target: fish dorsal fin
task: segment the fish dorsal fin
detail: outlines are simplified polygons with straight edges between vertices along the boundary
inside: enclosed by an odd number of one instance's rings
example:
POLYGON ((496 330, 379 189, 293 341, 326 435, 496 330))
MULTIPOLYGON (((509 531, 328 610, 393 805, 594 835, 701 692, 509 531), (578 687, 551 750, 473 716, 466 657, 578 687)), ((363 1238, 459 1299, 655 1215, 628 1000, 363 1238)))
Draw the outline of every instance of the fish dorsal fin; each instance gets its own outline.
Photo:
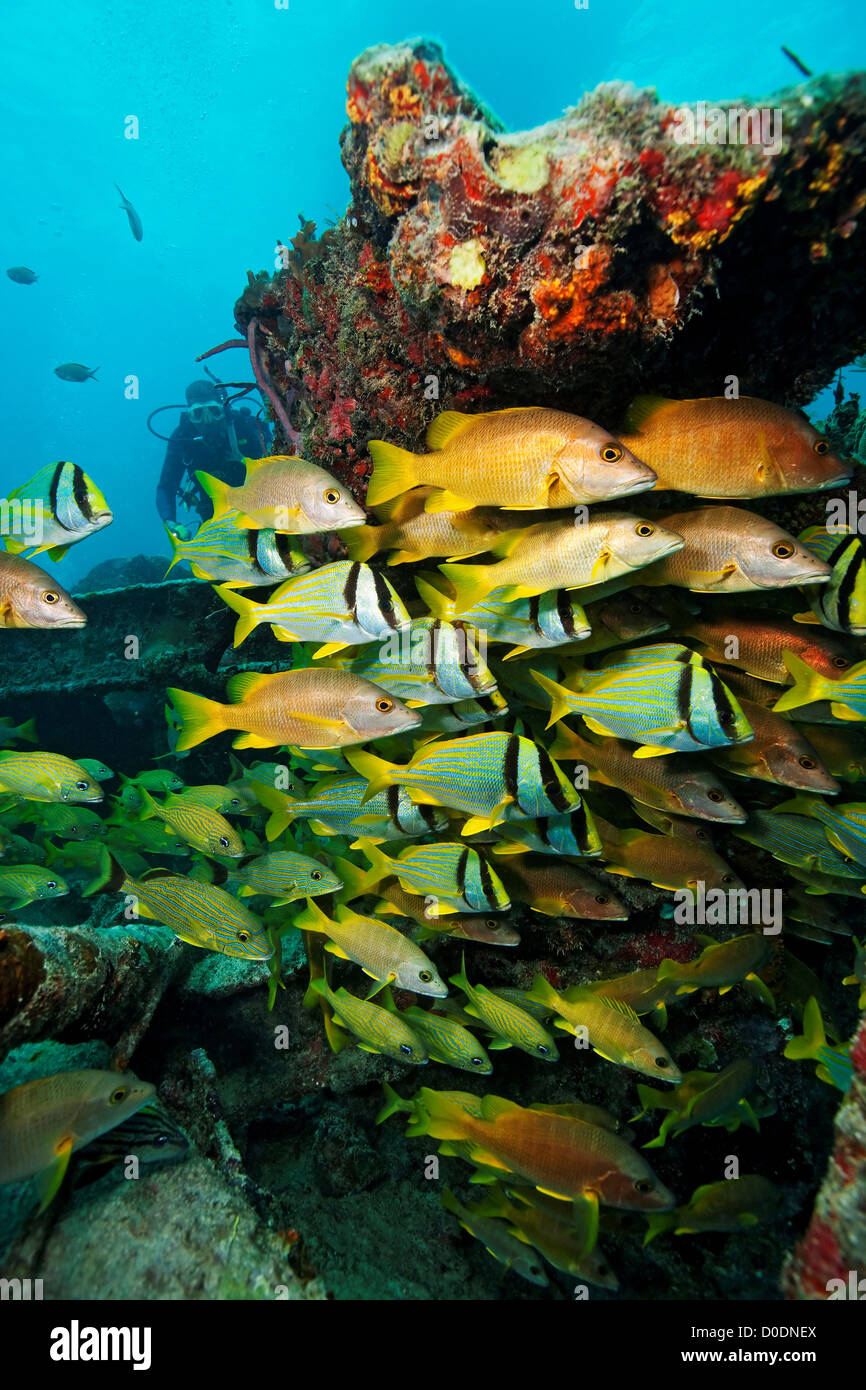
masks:
POLYGON ((253 474, 262 468, 277 463, 297 462, 294 456, 277 455, 275 456, 266 456, 259 458, 245 458, 242 460, 245 466, 247 480, 253 474))
POLYGON ((624 433, 637 433, 647 424, 658 411, 676 403, 664 397, 656 395, 642 395, 635 398, 629 406, 626 413, 624 433))
POLYGON ((523 1108, 515 1103, 503 1097, 492 1095, 485 1095, 481 1101, 481 1113, 484 1120, 493 1121, 498 1117, 522 1112, 523 1108))
POLYGON ((449 410, 441 413, 429 426, 426 436, 426 442, 430 450, 440 450, 471 424, 478 416, 463 412, 449 410))
POLYGON ((605 1006, 618 1012, 625 1017, 636 1023, 640 1023, 639 1017, 632 1007, 625 1000, 617 999, 603 995, 594 995, 593 997, 599 999, 605 1006))
POLYGON ((247 699, 270 678, 266 673, 248 671, 239 673, 229 678, 226 687, 230 701, 235 704, 240 703, 247 699))

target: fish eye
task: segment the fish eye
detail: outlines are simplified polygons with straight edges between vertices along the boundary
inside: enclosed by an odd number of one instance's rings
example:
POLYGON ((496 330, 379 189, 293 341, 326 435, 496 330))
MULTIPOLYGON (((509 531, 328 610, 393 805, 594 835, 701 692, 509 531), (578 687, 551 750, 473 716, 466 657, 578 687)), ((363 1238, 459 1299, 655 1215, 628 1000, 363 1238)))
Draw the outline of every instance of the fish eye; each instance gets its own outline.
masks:
POLYGON ((237 932, 237 939, 241 944, 245 944, 249 941, 250 937, 248 932, 241 930, 237 932))
POLYGON ((56 591, 48 590, 43 593, 42 598, 43 602, 50 605, 56 604, 59 600, 60 596, 56 591))
POLYGON ((229 839, 224 836, 219 837, 219 843, 221 847, 228 848, 229 846, 229 839))
POLYGON ((736 721, 734 713, 729 710, 724 710, 719 715, 719 720, 721 725, 727 727, 734 725, 736 721))
POLYGON ((409 1045, 405 1044, 400 1044, 399 1050, 403 1055, 412 1057, 413 1053, 413 1049, 409 1045))
POLYGON ((323 494, 324 500, 331 505, 335 505, 341 499, 341 494, 339 490, 335 488, 328 488, 323 494))
POLYGON ((495 919, 487 919, 485 924, 488 929, 495 932, 501 928, 501 924, 495 919))
POLYGON ((662 1069, 666 1069, 670 1065, 669 1060, 665 1057, 656 1057, 655 1062, 656 1066, 662 1069))
POLYGON ((700 840, 706 841, 709 837, 707 832, 703 829, 699 829, 695 831, 695 837, 700 840))
POLYGON ((813 445, 814 452, 819 455, 824 455, 828 453, 830 447, 829 443, 826 439, 822 438, 815 441, 813 445))
POLYGON ((229 804, 233 807, 241 806, 241 802, 239 798, 232 798, 229 804))
POLYGON ((389 595, 381 599, 380 604, 381 610, 385 613, 393 611, 393 603, 389 595))
POLYGON ((642 611, 643 605, 639 602, 633 602, 629 604, 629 613, 637 615, 642 611))
POLYGON ((648 537, 654 533, 655 528, 650 522, 642 521, 635 526, 635 533, 642 538, 648 537))
POLYGON ((56 889, 57 885, 56 881, 48 881, 45 885, 47 889, 51 890, 56 889))
POLYGON ((477 1056, 473 1056, 470 1060, 472 1066, 484 1066, 483 1058, 477 1056))
POLYGON ((430 971, 420 971, 418 977, 421 982, 426 983, 431 982, 433 977, 430 971))
POLYGON ((311 879, 317 882, 321 880, 321 875, 320 871, 312 870, 310 875, 311 879))
POLYGON ((710 801, 717 804, 722 802, 724 799, 724 795, 722 791, 718 789, 712 788, 707 792, 707 796, 710 801))
POLYGON ((386 698, 379 698, 376 702, 376 709, 381 713, 389 712, 393 707, 393 701, 386 698))
POLYGON ((644 1194, 651 1192, 653 1189, 653 1185, 651 1181, 645 1178, 635 1181, 634 1186, 635 1190, 644 1194))
POLYGON ((721 881, 724 883, 734 883, 734 878, 732 874, 723 875, 721 881))
POLYGON ((808 771, 815 770, 817 766, 816 761, 807 755, 803 755, 798 760, 799 764, 803 769, 808 771))
POLYGON ((785 541, 779 541, 772 548, 772 552, 775 557, 781 559, 790 558, 794 553, 794 547, 785 541))
POLYGON ((80 780, 75 783, 76 789, 82 792, 87 791, 90 787, 89 781, 84 780, 80 780))
POLYGON ((622 458, 623 454, 622 448, 616 445, 607 445, 601 449, 601 458, 606 462, 615 462, 622 458))
POLYGON ((840 655, 838 655, 832 658, 832 665, 838 669, 843 669, 847 668, 849 664, 848 659, 840 655))
POLYGON ((168 1136, 165 1134, 160 1134, 154 1138, 152 1142, 154 1146, 159 1147, 164 1146, 168 1141, 168 1136))
POLYGON ((112 1093, 109 1099, 109 1105, 116 1105, 122 1102, 126 1097, 128 1093, 127 1088, 123 1087, 117 1087, 112 1093))
POLYGON ((602 894, 597 894, 594 901, 600 905, 604 905, 608 904, 610 900, 608 895, 602 894))
POLYGON ((550 1053, 550 1048, 543 1044, 539 1044, 536 1049, 538 1053, 544 1056, 548 1056, 550 1053))

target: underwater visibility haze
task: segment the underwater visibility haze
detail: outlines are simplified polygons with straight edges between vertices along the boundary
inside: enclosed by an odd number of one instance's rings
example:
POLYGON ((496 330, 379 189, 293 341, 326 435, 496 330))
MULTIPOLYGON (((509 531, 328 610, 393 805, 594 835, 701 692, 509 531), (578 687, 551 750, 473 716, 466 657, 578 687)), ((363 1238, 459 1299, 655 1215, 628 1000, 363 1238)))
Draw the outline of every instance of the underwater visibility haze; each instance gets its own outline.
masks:
POLYGON ((863 12, 849 3, 661 7, 646 0, 473 7, 264 0, 109 8, 51 2, 4 18, 3 453, 0 465, 0 1275, 4 1298, 155 1301, 290 1300, 809 1303, 866 1297, 866 408, 866 89, 863 12))

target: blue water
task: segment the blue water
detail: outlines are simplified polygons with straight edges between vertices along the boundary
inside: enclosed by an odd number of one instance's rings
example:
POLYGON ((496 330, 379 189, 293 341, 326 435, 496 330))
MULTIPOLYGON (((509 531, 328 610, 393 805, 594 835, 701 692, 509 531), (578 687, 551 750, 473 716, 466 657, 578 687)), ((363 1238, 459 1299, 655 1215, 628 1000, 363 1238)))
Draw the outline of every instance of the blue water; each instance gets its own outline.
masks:
MULTIPOLYGON (((787 4, 732 0, 710 8, 683 0, 591 0, 584 11, 567 0, 477 6, 450 0, 426 6, 341 0, 290 0, 286 10, 267 0, 208 0, 207 4, 100 5, 46 0, 6 8, 2 27, 0 181, 7 209, 0 241, 2 267, 25 263, 41 276, 36 286, 21 287, 0 274, 2 337, 1 491, 26 480, 52 459, 76 460, 103 487, 116 516, 113 527, 75 548, 58 570, 67 585, 110 556, 168 550, 152 499, 165 448, 144 427, 156 406, 182 400, 184 384, 201 373, 193 358, 234 334, 232 310, 247 270, 273 266, 275 241, 295 235, 299 210, 322 225, 346 206, 348 185, 339 157, 346 74, 353 58, 366 47, 423 32, 442 41, 449 61, 510 128, 524 128, 549 120, 602 80, 628 79, 674 101, 766 94, 799 79, 779 45, 793 49, 814 71, 842 71, 863 63, 866 9, 847 0, 787 4), (53 376, 54 365, 71 360, 99 368, 99 381, 72 385, 53 376), (113 186, 117 181, 145 224, 143 242, 135 243, 113 186), (124 138, 125 117, 138 116, 140 139, 124 138), (139 399, 124 395, 128 375, 139 380, 139 399)), ((213 364, 234 379, 250 379, 247 355, 233 351, 213 364)))

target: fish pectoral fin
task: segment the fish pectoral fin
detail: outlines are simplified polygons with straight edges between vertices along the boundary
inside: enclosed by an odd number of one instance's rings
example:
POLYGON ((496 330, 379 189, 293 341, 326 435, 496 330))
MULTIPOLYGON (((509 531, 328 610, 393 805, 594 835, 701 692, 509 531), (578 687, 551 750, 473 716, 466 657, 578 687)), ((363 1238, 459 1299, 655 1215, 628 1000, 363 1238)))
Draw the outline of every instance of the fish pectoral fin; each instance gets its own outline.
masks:
POLYGON ((793 620, 799 624, 820 625, 820 619, 811 611, 800 613, 793 615, 793 620))
POLYGON ((455 511, 459 512, 468 511, 474 508, 475 503, 472 499, 466 498, 446 490, 434 490, 424 503, 424 510, 429 513, 437 513, 447 511, 455 511))
POLYGON ((592 582, 597 582, 606 570, 608 562, 612 557, 612 553, 609 547, 604 547, 596 558, 593 564, 590 577, 592 582))
POLYGON ((271 630, 275 639, 283 643, 293 643, 301 640, 298 636, 288 631, 284 626, 276 624, 271 624, 271 630))
POLYGON ((74 1140, 72 1135, 65 1135, 55 1147, 56 1157, 49 1166, 40 1176, 38 1187, 40 1198, 39 1213, 44 1212, 51 1203, 59 1190, 65 1176, 73 1149, 74 1140))
POLYGON ((637 759, 644 759, 669 755, 677 750, 669 748, 654 746, 643 745, 634 751, 632 756, 637 759))
POLYGON ((313 654, 313 660, 328 657, 344 650, 352 644, 346 642, 333 642, 322 645, 313 654))
POLYGON ((338 945, 332 941, 327 941, 324 946, 324 950, 341 959, 350 959, 347 953, 338 945))
POLYGON ((605 737, 610 736, 608 731, 604 726, 591 716, 583 714, 582 717, 587 728, 592 732, 605 737))
POLYGON ((738 568, 735 562, 730 561, 717 571, 692 571, 689 576, 691 580, 701 583, 702 590, 721 587, 729 577, 737 573, 738 568))
POLYGON ((254 748, 270 748, 275 746, 275 741, 258 735, 250 734, 242 734, 233 740, 232 747, 237 749, 254 748))
POLYGON ((497 1038, 486 1043, 487 1050, 496 1050, 494 1051, 506 1050, 513 1046, 511 1042, 504 1038, 497 1038))
POLYGON ((368 1002, 385 989, 396 980, 396 976, 392 971, 385 979, 381 980, 371 974, 371 972, 365 969, 363 973, 373 978, 375 982, 374 986, 366 996, 368 1002))

